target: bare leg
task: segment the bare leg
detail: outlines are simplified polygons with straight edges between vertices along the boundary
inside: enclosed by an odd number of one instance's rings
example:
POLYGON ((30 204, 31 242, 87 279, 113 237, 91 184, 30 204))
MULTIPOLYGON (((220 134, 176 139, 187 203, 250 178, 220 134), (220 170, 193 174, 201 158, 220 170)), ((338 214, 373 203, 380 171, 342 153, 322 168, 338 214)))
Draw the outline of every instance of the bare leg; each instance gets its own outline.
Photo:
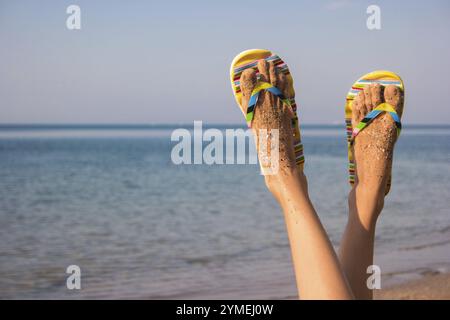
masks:
MULTIPOLYGON (((279 149, 280 169, 278 174, 265 176, 266 185, 273 194, 280 204, 283 210, 287 227, 299 295, 303 299, 351 299, 353 296, 337 257, 326 233, 309 199, 306 176, 296 167, 292 139, 292 132, 291 123, 292 111, 269 93, 263 93, 259 99, 253 122, 254 133, 258 143, 260 129, 278 129, 280 138, 279 149)), ((288 97, 294 96, 292 86, 281 72, 272 64, 262 60, 258 65, 262 80, 271 83, 278 88, 288 97)), ((246 106, 256 82, 256 76, 254 70, 245 70, 241 77, 241 82, 243 94, 243 106, 246 106)), ((264 156, 259 149, 259 157, 264 156)))
MULTIPOLYGON (((348 223, 343 236, 339 254, 341 262, 356 299, 373 299, 373 293, 367 286, 367 267, 373 264, 374 243, 376 222, 383 208, 387 180, 391 173, 394 145, 397 137, 395 124, 389 114, 383 114, 377 118, 355 137, 354 150, 356 169, 356 181, 348 197, 349 209, 348 223)), ((401 91, 396 86, 389 86, 385 88, 379 85, 373 85, 358 94, 353 103, 353 126, 360 122, 365 115, 382 102, 389 102, 401 117, 403 106, 403 99, 401 91)))

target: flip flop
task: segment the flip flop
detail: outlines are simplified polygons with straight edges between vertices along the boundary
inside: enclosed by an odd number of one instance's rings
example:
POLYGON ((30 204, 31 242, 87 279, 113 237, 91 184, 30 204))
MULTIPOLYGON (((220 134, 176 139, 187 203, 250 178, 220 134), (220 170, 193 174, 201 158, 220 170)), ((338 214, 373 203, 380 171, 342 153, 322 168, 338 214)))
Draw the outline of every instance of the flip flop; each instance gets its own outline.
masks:
POLYGON ((260 49, 252 49, 241 52, 233 59, 230 70, 230 77, 232 88, 237 104, 241 106, 241 110, 246 110, 244 113, 248 126, 251 127, 253 118, 259 95, 262 91, 267 91, 277 97, 285 104, 290 106, 294 112, 295 116, 292 120, 292 126, 294 134, 294 148, 296 164, 300 169, 303 169, 304 161, 303 148, 298 121, 296 104, 294 98, 285 98, 280 90, 269 83, 265 82, 259 80, 259 74, 257 66, 258 61, 264 59, 268 62, 273 61, 275 65, 286 75, 290 83, 293 83, 292 77, 286 64, 280 57, 268 50, 260 49), (248 105, 242 108, 242 94, 240 84, 240 78, 243 71, 252 67, 256 72, 258 81, 253 91, 250 99, 248 105))
MULTIPOLYGON (((384 86, 391 85, 396 85, 404 94, 404 84, 400 76, 392 72, 383 70, 379 71, 374 71, 363 76, 354 83, 347 95, 345 110, 345 116, 348 147, 349 171, 349 182, 352 186, 355 182, 355 168, 354 157, 352 149, 352 145, 357 135, 365 128, 377 117, 385 112, 389 113, 393 119, 397 128, 397 138, 400 134, 401 128, 401 121, 393 106, 387 103, 382 103, 368 113, 354 129, 352 127, 352 104, 354 99, 358 94, 365 87, 373 83, 378 83, 384 86)), ((385 195, 390 191, 392 175, 390 172, 385 195)))

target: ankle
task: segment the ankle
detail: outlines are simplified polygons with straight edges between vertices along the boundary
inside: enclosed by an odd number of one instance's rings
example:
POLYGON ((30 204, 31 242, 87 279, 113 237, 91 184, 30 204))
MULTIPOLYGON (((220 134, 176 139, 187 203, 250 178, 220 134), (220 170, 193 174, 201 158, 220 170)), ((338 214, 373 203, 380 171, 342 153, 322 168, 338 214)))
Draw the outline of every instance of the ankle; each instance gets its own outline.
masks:
POLYGON ((296 168, 286 171, 279 170, 281 171, 278 174, 274 175, 269 175, 265 176, 265 180, 267 188, 271 191, 278 200, 286 194, 299 191, 306 194, 308 189, 307 181, 306 177, 302 171, 300 171, 296 168))
POLYGON ((378 219, 379 214, 366 214, 363 212, 356 212, 350 209, 350 213, 348 217, 347 225, 352 228, 354 233, 356 229, 360 235, 370 235, 375 233, 376 226, 378 219))
POLYGON ((380 210, 384 204, 384 200, 386 185, 386 180, 384 179, 377 180, 373 179, 362 179, 357 182, 354 186, 359 194, 363 194, 369 198, 374 199, 378 202, 381 207, 380 210))
POLYGON ((357 201, 362 204, 366 204, 365 207, 370 210, 377 213, 381 212, 384 206, 385 188, 378 184, 371 184, 359 182, 354 185, 354 194, 355 198, 362 201, 357 201))
POLYGON ((363 187, 359 184, 355 184, 351 191, 349 195, 349 206, 350 210, 349 219, 349 223, 358 224, 362 226, 365 230, 370 231, 375 229, 378 218, 379 217, 384 206, 384 193, 374 192, 368 188, 363 187))

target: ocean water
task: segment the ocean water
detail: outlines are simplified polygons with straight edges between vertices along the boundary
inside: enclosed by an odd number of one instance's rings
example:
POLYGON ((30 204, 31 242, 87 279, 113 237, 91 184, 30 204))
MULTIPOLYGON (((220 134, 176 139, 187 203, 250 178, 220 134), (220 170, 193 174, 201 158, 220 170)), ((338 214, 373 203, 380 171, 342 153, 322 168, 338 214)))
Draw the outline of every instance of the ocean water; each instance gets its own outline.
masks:
MULTIPOLYGON (((105 298, 292 298, 296 296, 295 282, 283 217, 277 204, 265 187, 258 165, 173 165, 170 156, 174 143, 169 139, 174 126, 132 127, 61 126, 57 127, 4 127, 0 131, 0 299, 105 298), (81 269, 81 290, 66 289, 66 267, 77 264, 81 269)), ((447 272, 450 266, 450 193, 449 188, 450 126, 435 127, 405 127, 395 150, 393 185, 378 225, 376 243, 376 262, 381 268, 387 284, 429 272, 447 272)), ((334 245, 338 246, 346 222, 347 208, 346 144, 344 128, 334 126, 305 126, 302 130, 306 160, 306 171, 312 200, 334 245)))

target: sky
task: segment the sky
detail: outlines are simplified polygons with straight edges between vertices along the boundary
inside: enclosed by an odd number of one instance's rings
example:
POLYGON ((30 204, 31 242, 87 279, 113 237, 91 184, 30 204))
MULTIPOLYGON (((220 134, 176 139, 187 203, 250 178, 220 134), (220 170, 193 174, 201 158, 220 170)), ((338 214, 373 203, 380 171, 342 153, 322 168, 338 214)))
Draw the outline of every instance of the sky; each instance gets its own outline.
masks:
POLYGON ((265 48, 276 52, 288 63, 295 82, 296 97, 301 123, 342 124, 346 93, 353 82, 365 73, 379 69, 387 69, 401 74, 406 86, 406 102, 403 123, 420 124, 450 124, 450 89, 446 79, 450 72, 450 1, 363 1, 355 0, 295 1, 235 0, 219 1, 198 0, 182 1, 117 1, 91 0, 49 1, 0 0, 0 123, 192 123, 195 119, 209 123, 243 123, 243 117, 234 100, 229 80, 229 65, 236 54, 249 48, 265 48), (69 30, 66 26, 66 8, 73 3, 81 7, 81 30, 69 30), (381 30, 368 30, 366 8, 373 3, 381 8, 381 30))

